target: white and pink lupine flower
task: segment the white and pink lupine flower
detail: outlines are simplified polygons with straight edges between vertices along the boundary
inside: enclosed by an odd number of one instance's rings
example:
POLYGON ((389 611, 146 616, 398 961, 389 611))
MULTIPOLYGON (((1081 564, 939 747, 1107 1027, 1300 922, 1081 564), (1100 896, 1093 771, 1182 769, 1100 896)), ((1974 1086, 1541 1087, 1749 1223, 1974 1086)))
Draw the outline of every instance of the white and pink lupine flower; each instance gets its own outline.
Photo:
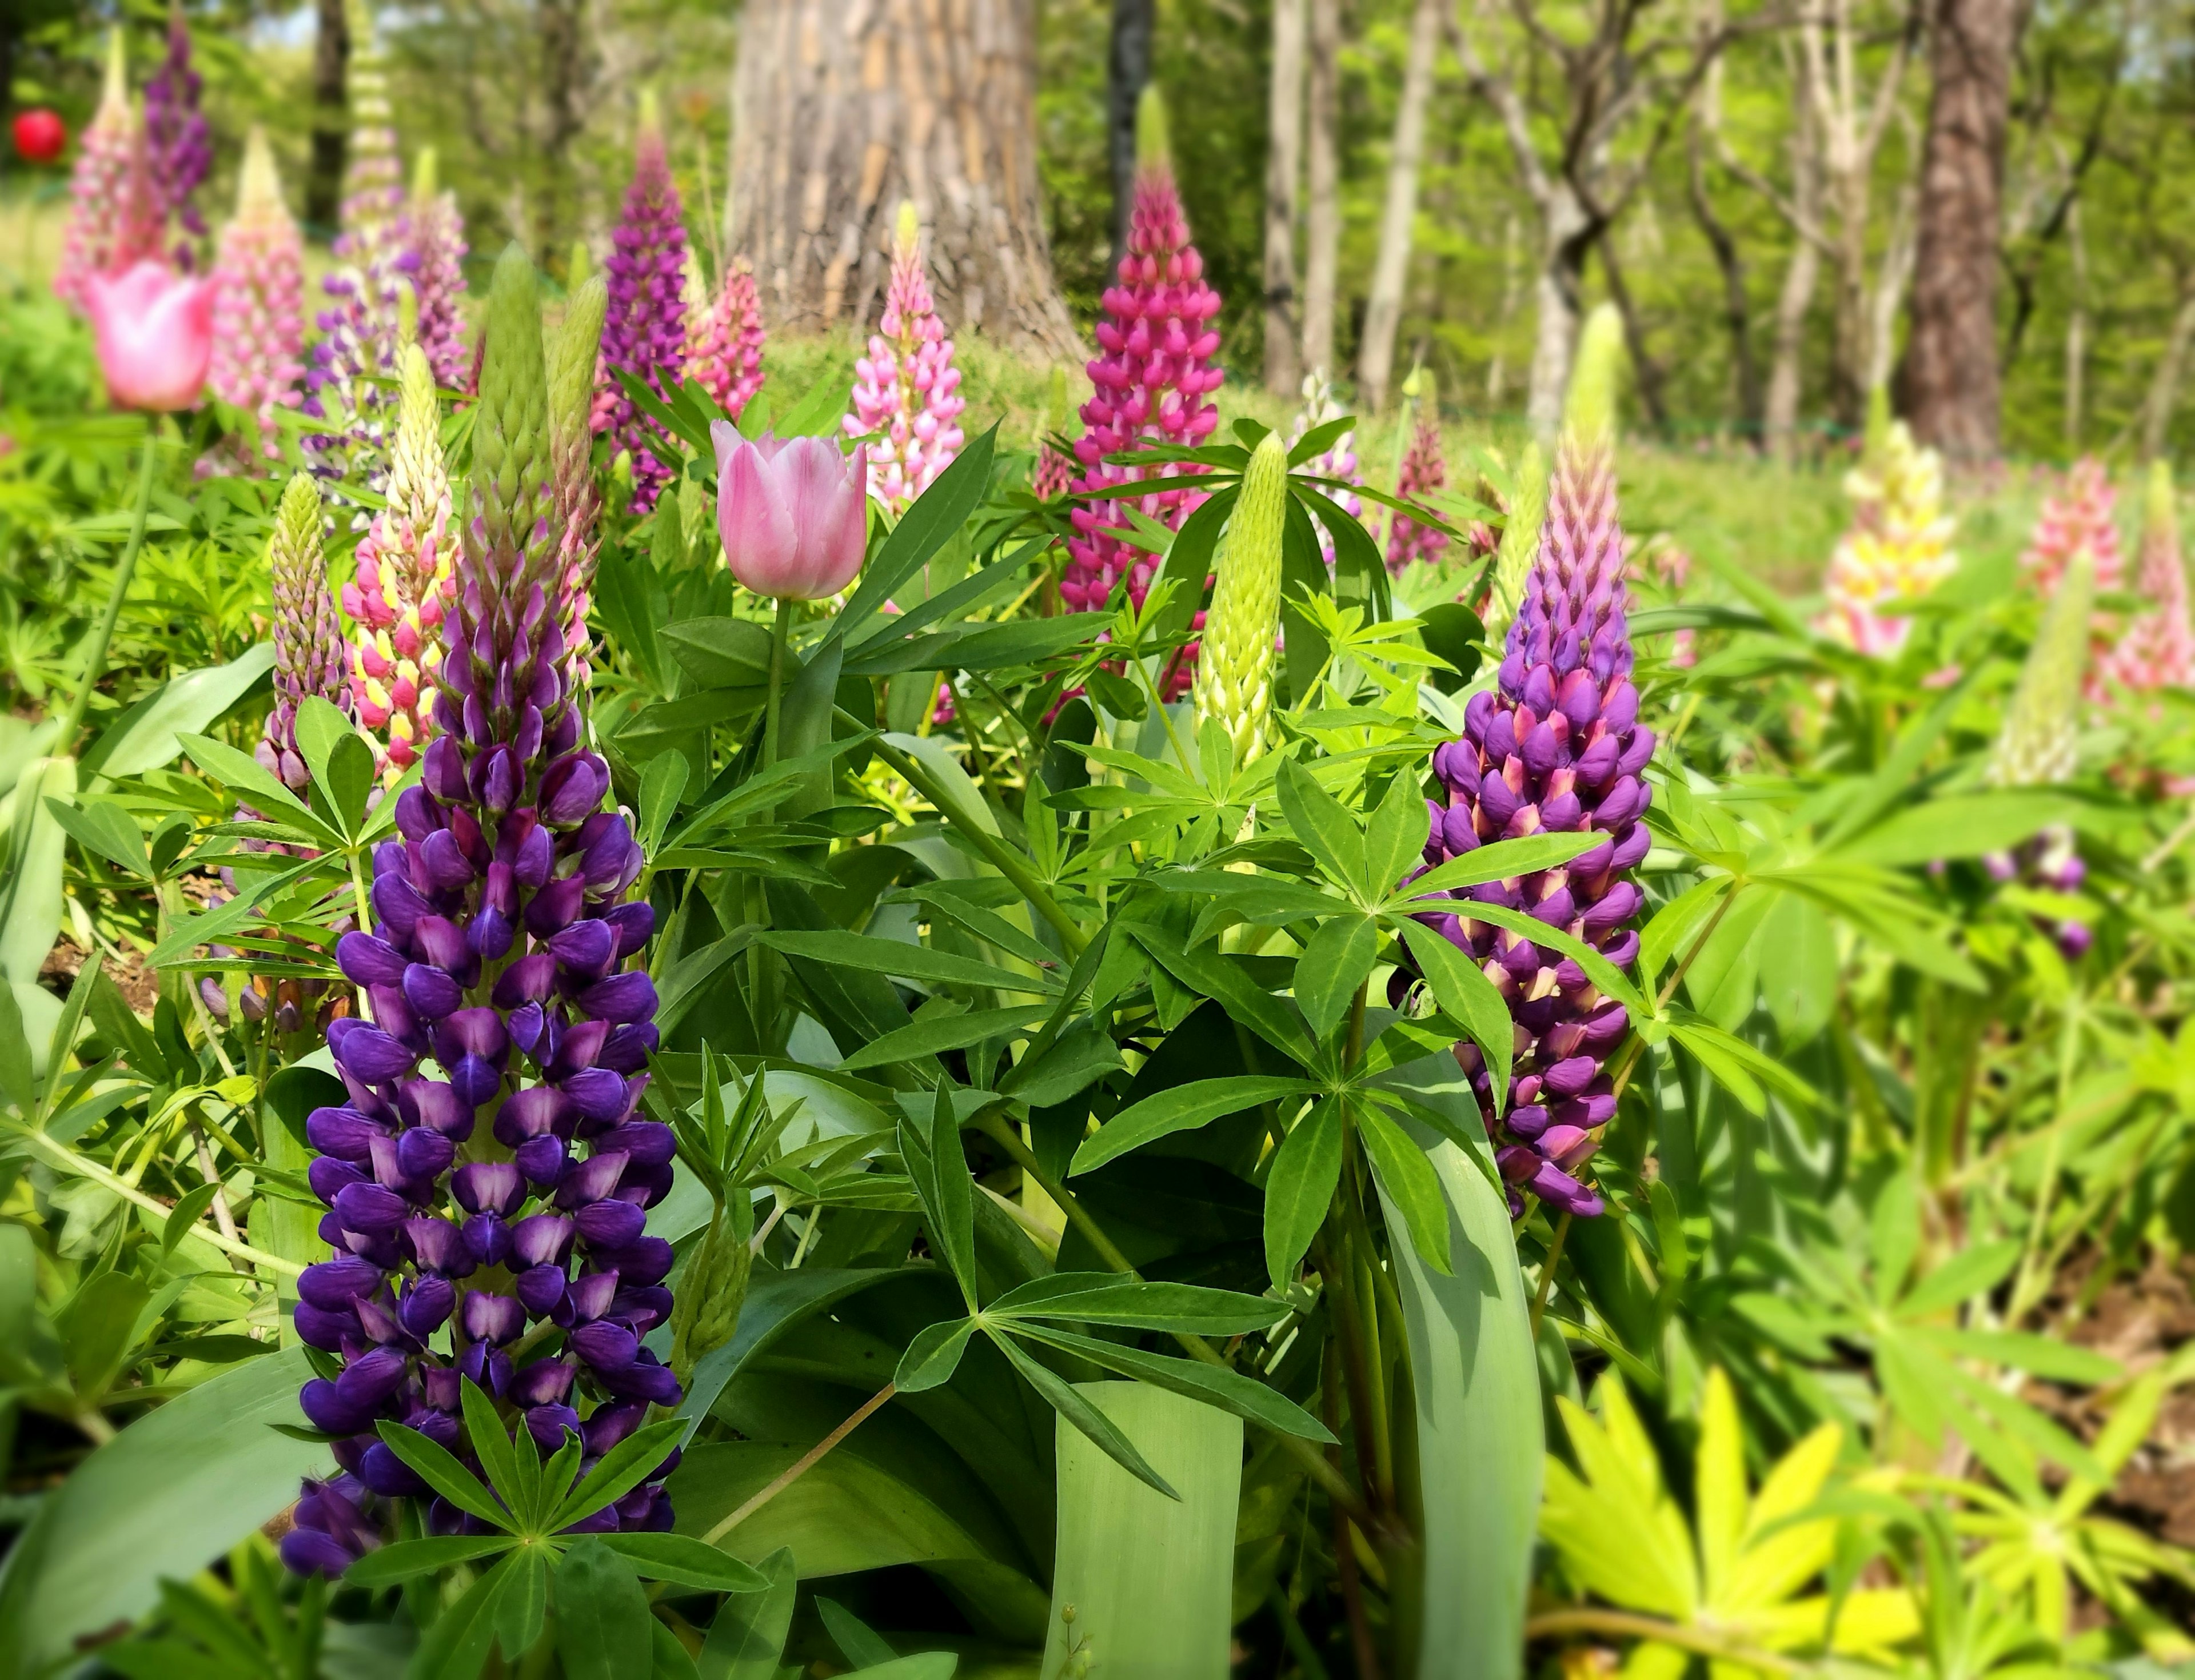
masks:
POLYGON ((2191 626, 2187 581, 2183 561, 2169 463, 2159 459, 2152 463, 2140 544, 2137 594, 2146 607, 2130 624, 2106 661, 2106 679, 2138 692, 2165 688, 2195 688, 2195 626, 2191 626))
MULTIPOLYGON (((2073 556, 2085 551, 2093 564, 2093 593, 2100 597, 2125 589, 2124 563, 2116 519, 2116 492, 2103 463, 2086 456, 2073 464, 2060 492, 2045 498, 2020 566, 2031 587, 2046 600, 2055 597, 2073 556)), ((2103 705, 2109 697, 2105 667, 2117 633, 2116 615, 2090 608, 2089 655, 2083 675, 2083 696, 2092 705, 2103 705)))
POLYGON ((210 385, 216 396, 251 416, 256 452, 269 463, 281 458, 273 424, 276 409, 297 406, 304 366, 302 245, 300 231, 282 198, 275 164, 263 130, 255 125, 247 140, 235 216, 222 231, 214 275, 216 286, 210 385))
POLYGON ((55 295, 82 311, 89 310, 89 283, 96 276, 120 274, 141 261, 164 262, 164 222, 152 172, 144 116, 127 90, 123 38, 118 29, 111 37, 101 100, 93 119, 83 132, 71 181, 69 207, 61 257, 53 281, 55 295))
POLYGON ((1918 447, 1904 422, 1893 422, 1884 431, 1880 446, 1846 479, 1846 489, 1855 503, 1854 526, 1839 542, 1824 582, 1830 608, 1822 628, 1864 654, 1885 659, 1900 652, 1912 626, 1910 618, 1881 614, 1881 603, 1926 595, 1957 569, 1957 558, 1948 545, 1956 521, 1944 513, 1942 463, 1935 451, 1918 447))
POLYGON ((965 439, 957 420, 965 405, 952 342, 935 310, 923 263, 915 208, 904 201, 898 214, 892 270, 879 332, 870 337, 867 355, 856 360, 851 410, 841 423, 849 438, 868 437, 868 493, 895 516, 921 494, 956 456, 965 439))
POLYGON ((710 296, 700 273, 698 257, 689 251, 687 273, 685 378, 706 389, 735 423, 763 382, 762 359, 766 337, 761 314, 758 290, 751 265, 742 257, 734 257, 727 264, 713 298, 710 296))

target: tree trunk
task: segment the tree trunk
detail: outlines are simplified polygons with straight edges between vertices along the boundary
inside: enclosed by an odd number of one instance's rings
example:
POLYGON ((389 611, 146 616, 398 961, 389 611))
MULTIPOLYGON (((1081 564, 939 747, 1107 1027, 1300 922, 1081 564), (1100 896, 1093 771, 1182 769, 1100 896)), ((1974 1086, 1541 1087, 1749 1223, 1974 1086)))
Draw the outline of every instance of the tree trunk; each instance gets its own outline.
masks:
POLYGON ((1793 217, 1800 225, 1775 311, 1771 366, 1764 397, 1762 420, 1765 443, 1770 456, 1789 465, 1795 455, 1796 431, 1803 390, 1803 355, 1806 325, 1818 284, 1820 259, 1819 245, 1803 229, 1818 226, 1820 195, 1816 115, 1813 106, 1814 78, 1802 68, 1795 79, 1795 101, 1790 139, 1793 217))
POLYGON ((948 9, 909 0, 747 0, 734 83, 733 250, 755 262, 765 308, 778 328, 808 332, 870 319, 881 302, 898 202, 911 198, 929 235, 930 273, 941 313, 951 330, 979 329, 996 341, 1065 361, 1083 354, 1054 279, 1037 187, 1032 0, 960 0, 948 9))
POLYGON ((2072 282, 2065 348, 2065 433, 2069 456, 2079 455, 2084 429, 2085 375, 2089 298, 2089 276, 2088 250, 2078 203, 2069 208, 2066 230, 2072 282))
POLYGON ((1368 414, 1382 408, 1391 372, 1417 204, 1420 170, 1443 0, 1416 0, 1403 86, 1393 130, 1386 198, 1377 253, 1357 361, 1360 406, 1368 414))
POLYGON ((1718 121, 1716 78, 1713 72, 1702 88, 1701 107, 1687 132, 1687 189, 1693 216, 1714 254, 1723 284, 1725 325, 1731 339, 1733 396, 1740 429, 1758 446, 1759 383, 1753 345, 1745 265, 1734 235, 1714 204, 1707 176, 1703 130, 1718 121))
POLYGON ((316 230, 331 233, 338 224, 348 139, 347 67, 351 49, 346 0, 316 0, 317 32, 314 60, 311 147, 305 189, 305 221, 316 230))
POLYGON ((1265 287, 1264 375, 1267 390, 1276 396, 1293 398, 1301 379, 1296 314, 1294 230, 1301 154, 1305 27, 1304 0, 1273 0, 1263 279, 1265 287))
POLYGON ((2166 344, 2145 400, 2140 418, 2140 452, 2143 462, 2154 461, 2163 453, 2169 426, 2177 408, 2191 342, 2195 337, 2195 270, 2182 276, 2179 288, 2179 302, 2169 328, 2166 344))
POLYGON ((557 255, 571 233, 564 224, 571 182, 570 146, 585 125, 578 95, 585 71, 579 0, 539 0, 537 9, 540 55, 542 181, 534 210, 536 260, 547 267, 557 255))
POLYGON ((1582 317, 1582 268, 1594 235, 1586 212, 1567 181, 1553 181, 1543 211, 1541 257, 1535 288, 1537 324, 1527 405, 1527 421, 1535 435, 1552 440, 1560 424, 1575 347, 1582 317))
POLYGON ((2018 22, 2018 0, 1942 0, 1931 45, 1933 86, 1922 165, 1916 278, 1910 305, 1910 332, 1904 364, 1905 410, 1918 440, 1937 448, 1955 463, 1978 463, 1999 453, 2001 397, 1995 317, 2003 162, 2012 60, 2018 22))
POLYGON ((1912 280, 1916 253, 1918 195, 1916 184, 1909 180, 1901 189, 1889 237, 1869 304, 1868 360, 1864 370, 1864 389, 1869 392, 1888 383, 1894 361, 1896 317, 1912 280))
POLYGON ((1150 79, 1155 0, 1113 0, 1108 67, 1107 109, 1108 141, 1113 198, 1112 262, 1115 270, 1125 251, 1132 209, 1136 165, 1136 118, 1139 97, 1150 79))
POLYGON ((1308 369, 1328 375, 1334 370, 1334 330, 1339 230, 1338 141, 1339 98, 1338 72, 1340 37, 1339 0, 1309 0, 1308 185, 1307 245, 1303 322, 1303 361, 1308 369))

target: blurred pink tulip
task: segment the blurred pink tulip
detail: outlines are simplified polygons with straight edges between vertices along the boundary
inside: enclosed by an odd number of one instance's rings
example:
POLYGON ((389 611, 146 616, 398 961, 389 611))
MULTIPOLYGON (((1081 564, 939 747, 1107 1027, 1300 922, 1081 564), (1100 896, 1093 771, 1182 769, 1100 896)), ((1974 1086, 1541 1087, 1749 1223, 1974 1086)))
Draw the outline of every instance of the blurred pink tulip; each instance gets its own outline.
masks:
POLYGON ((844 590, 862 566, 867 540, 866 450, 844 457, 834 443, 817 437, 780 439, 766 432, 755 440, 745 440, 731 423, 719 420, 711 426, 718 463, 718 528, 730 571, 737 581, 756 594, 781 598, 819 600, 844 590))
POLYGON ((118 406, 153 411, 175 411, 195 406, 203 389, 211 354, 215 285, 212 279, 177 278, 158 262, 142 260, 118 275, 93 274, 84 280, 85 299, 95 331, 97 353, 112 401, 118 406))

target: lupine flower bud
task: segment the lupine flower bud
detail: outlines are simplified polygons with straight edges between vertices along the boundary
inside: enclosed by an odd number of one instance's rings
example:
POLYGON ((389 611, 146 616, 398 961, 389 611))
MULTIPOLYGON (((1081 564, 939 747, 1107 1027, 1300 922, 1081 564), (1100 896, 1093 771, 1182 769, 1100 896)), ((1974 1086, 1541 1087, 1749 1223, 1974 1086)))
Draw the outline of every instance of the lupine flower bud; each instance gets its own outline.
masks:
MULTIPOLYGON (((669 1129, 639 1117, 656 997, 642 958, 651 922, 644 903, 624 903, 643 862, 624 816, 602 809, 608 767, 588 750, 556 630, 557 566, 567 548, 550 479, 543 337, 531 263, 515 245, 500 260, 487 305, 470 509, 423 780, 399 798, 396 838, 376 854, 372 927, 344 935, 337 958, 373 1004, 373 1019, 331 1022, 328 1042, 349 1101, 308 1117, 308 1137, 351 1170, 315 1183, 331 1208, 320 1228, 336 1253, 300 1278, 299 1333, 344 1361, 340 1376, 308 1382, 299 1398, 309 1421, 334 1436, 343 1478, 308 1491, 282 1553, 294 1569, 336 1573, 387 1533, 382 1502, 418 1498, 429 1533, 458 1533, 465 1519, 425 1489, 376 1435, 384 1420, 418 1430, 464 1458, 473 1451, 459 1422, 464 1383, 474 1383, 545 1452, 576 1433, 590 1461, 631 1433, 652 1406, 676 1404, 680 1385, 641 1339, 671 1315, 669 1244, 644 1234, 646 1211, 671 1184, 669 1129), (529 1326, 564 1333, 528 1343, 529 1326)), ((610 1528, 663 1531, 671 1522, 660 1481, 668 1464, 596 1521, 610 1528)))
POLYGON ((1066 369, 1057 365, 1051 370, 1047 402, 1038 430, 1038 458, 1031 485, 1033 494, 1047 501, 1068 492, 1075 472, 1072 458, 1053 446, 1051 440, 1066 423, 1069 408, 1066 369))
POLYGON ((602 276, 580 276, 567 295, 564 317, 546 347, 550 482, 564 544, 558 558, 562 594, 559 620, 563 628, 567 684, 574 689, 588 685, 592 676, 587 656, 591 585, 599 544, 597 522, 601 503, 593 469, 591 415, 595 375, 607 306, 607 290, 602 276))
POLYGON ((2134 690, 2195 687, 2195 630, 2190 624, 2187 581, 2182 557, 2170 465, 2161 458, 2152 463, 2145 500, 2137 593, 2147 607, 2134 619, 2106 661, 2106 679, 2134 690))
POLYGON ((1216 719, 1228 731, 1238 767, 1253 762, 1265 751, 1276 652, 1280 636, 1282 542, 1288 496, 1288 449, 1276 433, 1268 432, 1253 452, 1215 561, 1215 582, 1194 685, 1197 723, 1216 719))
POLYGON ((766 338, 760 308, 758 291, 752 268, 744 257, 734 256, 727 266, 713 300, 708 295, 696 262, 688 257, 685 367, 687 379, 705 388, 735 423, 763 382, 762 359, 766 338))
MULTIPOLYGON (((176 217, 190 234, 203 237, 207 227, 194 202, 195 189, 204 181, 213 158, 209 125, 199 105, 203 79, 192 66, 190 34, 179 0, 170 0, 167 57, 145 89, 145 113, 152 182, 160 217, 176 217)), ((179 263, 187 268, 190 248, 187 243, 177 250, 179 263)))
POLYGON ((87 288, 93 276, 122 273, 141 261, 163 262, 164 219, 153 189, 143 117, 127 91, 122 32, 112 32, 101 100, 94 118, 83 133, 71 182, 70 204, 62 253, 53 283, 55 295, 82 309, 88 308, 87 288))
POLYGON ((345 705, 344 647, 327 580, 323 549, 320 491, 313 476, 302 473, 291 476, 280 498, 268 549, 274 609, 274 702, 255 754, 261 766, 302 796, 310 776, 297 746, 295 728, 297 709, 307 697, 317 696, 345 705))
POLYGON ((453 193, 438 189, 435 150, 423 148, 417 161, 409 202, 395 230, 394 270, 409 282, 408 301, 417 313, 411 335, 424 352, 436 385, 457 389, 468 384, 472 360, 464 342, 460 297, 467 287, 461 266, 468 250, 464 237, 464 222, 453 193))
POLYGON ((686 330, 683 285, 686 245, 679 196, 671 174, 654 95, 642 95, 633 172, 608 262, 608 309, 602 340, 602 375, 596 394, 593 429, 611 434, 616 448, 629 453, 634 488, 631 509, 637 514, 649 511, 675 471, 657 452, 674 453, 636 408, 614 377, 619 371, 640 377, 660 396, 682 373, 686 330))
MULTIPOLYGON (((1417 369, 1405 383, 1405 393, 1415 400, 1415 426, 1398 472, 1395 494, 1401 500, 1421 499, 1446 486, 1446 469, 1438 421, 1437 397, 1430 377, 1417 369), (1410 390, 1412 384, 1420 384, 1421 390, 1410 390)), ((1399 575, 1414 561, 1437 562, 1445 554, 1448 539, 1438 529, 1422 524, 1400 513, 1391 514, 1385 560, 1391 574, 1399 575)))
POLYGON ((358 722, 376 741, 385 779, 392 783, 415 761, 433 734, 431 706, 441 656, 441 626, 456 590, 455 570, 459 544, 440 434, 441 411, 426 354, 417 342, 406 347, 399 360, 403 386, 385 501, 358 547, 356 578, 343 589, 343 607, 357 626, 349 649, 349 685, 358 722))
MULTIPOLYGON (((1643 901, 1629 875, 1649 847, 1643 816, 1651 797, 1642 775, 1655 744, 1654 732, 1638 724, 1622 535, 1616 519, 1611 429, 1592 407, 1566 430, 1558 455, 1538 558, 1528 576, 1494 691, 1471 698, 1463 737, 1437 750, 1432 763, 1447 791, 1434 805, 1424 862, 1430 868, 1489 842, 1542 831, 1602 831, 1606 840, 1564 867, 1472 889, 1472 899, 1531 912, 1592 945, 1621 969, 1635 961, 1639 937, 1628 925, 1643 901)), ((1504 1112, 1499 1118, 1488 1071, 1475 1044, 1458 1045, 1458 1062, 1472 1079, 1516 1217, 1527 1193, 1580 1217, 1600 1213, 1603 1201, 1575 1176, 1616 1108, 1605 1060, 1628 1027, 1625 1008, 1602 997, 1572 958, 1470 915, 1467 899, 1456 912, 1424 918, 1473 959, 1509 1003, 1519 1045, 1504 1112)))
POLYGON ((274 424, 274 411, 299 402, 298 382, 303 373, 302 245, 300 231, 283 200, 274 161, 263 129, 255 124, 247 139, 235 216, 222 231, 214 275, 216 289, 210 385, 218 397, 251 416, 255 449, 268 462, 281 458, 274 424))
MULTIPOLYGON (((1306 373, 1301 388, 1305 401, 1291 428, 1291 445, 1313 429, 1339 418, 1345 413, 1334 397, 1332 383, 1322 368, 1306 373)), ((1339 435, 1328 449, 1304 463, 1304 473, 1311 477, 1339 480, 1352 485, 1362 483, 1353 428, 1339 435)), ((1319 488, 1319 492, 1350 518, 1362 518, 1363 499, 1351 492, 1319 488)), ((1335 563, 1333 539, 1322 525, 1318 532, 1322 554, 1329 569, 1335 563)))
MULTIPOLYGON (((1219 311, 1220 297, 1205 281, 1202 258, 1190 240, 1168 153, 1164 107, 1155 85, 1145 88, 1138 112, 1138 165, 1128 233, 1115 284, 1104 293, 1095 335, 1101 354, 1086 365, 1094 392, 1080 411, 1086 430, 1074 446, 1081 471, 1073 487, 1081 492, 1131 482, 1175 480, 1185 469, 1172 464, 1147 468, 1109 464, 1104 457, 1137 449, 1148 441, 1189 447, 1204 443, 1218 422, 1208 399, 1224 377, 1212 362, 1220 336, 1210 324, 1219 311)), ((1157 563, 1155 557, 1107 533, 1125 525, 1131 507, 1175 530, 1203 499, 1202 492, 1176 486, 1129 498, 1101 498, 1075 504, 1061 595, 1069 611, 1104 610, 1124 580, 1132 601, 1140 607, 1157 563)), ((1192 666, 1186 658, 1177 667, 1168 699, 1188 687, 1192 666)))
POLYGON ((851 409, 841 423, 850 439, 874 435, 867 448, 869 493, 892 515, 903 511, 954 458, 964 439, 956 420, 965 403, 959 393, 960 373, 953 362, 953 344, 936 314, 925 273, 915 206, 903 200, 897 217, 892 269, 879 332, 870 337, 867 356, 857 359, 851 409))
POLYGON ((1547 469, 1537 441, 1527 441, 1520 452, 1511 503, 1495 558, 1483 619, 1486 640, 1490 646, 1501 643, 1521 603, 1529 572, 1537 553, 1547 496, 1547 469))
MULTIPOLYGON (((2056 595, 2075 554, 2085 551, 2092 561, 2092 594, 2112 594, 2124 590, 2123 561, 2115 517, 2116 493, 2103 463, 2089 456, 2074 463, 2061 492, 2045 498, 2020 565, 2035 591, 2048 599, 2056 595)), ((2095 613, 2092 598, 2089 611, 2089 653, 2083 693, 2092 704, 2103 704, 2108 698, 2103 668, 2115 636, 2116 623, 2112 615, 2095 613)))
POLYGON ((1861 653, 1887 658, 1902 648, 1912 621, 1877 613, 1878 603, 1925 595, 1956 569, 1957 561, 1948 544, 1956 522, 1943 512, 1941 460, 1935 452, 1917 447, 1906 424, 1886 419, 1863 464, 1846 477, 1846 489, 1855 503, 1854 526, 1839 543, 1825 579, 1830 609, 1824 628, 1861 653))
POLYGON ((2071 777, 2077 764, 2082 691, 2090 650, 2090 622, 2098 571, 2090 550, 2077 548, 2063 564, 2002 725, 1988 771, 1989 784, 2002 788, 2055 784, 2071 777))

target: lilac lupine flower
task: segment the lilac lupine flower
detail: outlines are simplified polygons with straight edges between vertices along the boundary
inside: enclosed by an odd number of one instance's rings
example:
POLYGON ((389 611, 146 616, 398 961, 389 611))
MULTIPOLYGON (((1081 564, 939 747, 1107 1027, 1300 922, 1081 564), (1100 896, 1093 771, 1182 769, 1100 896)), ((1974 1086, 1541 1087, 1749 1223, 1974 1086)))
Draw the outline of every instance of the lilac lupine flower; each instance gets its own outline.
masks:
POLYGON ((615 377, 620 371, 642 378, 660 396, 683 371, 686 330, 683 289, 686 245, 679 194, 672 180, 654 97, 643 95, 633 171, 608 262, 608 301, 593 422, 595 431, 612 434, 616 447, 631 453, 634 512, 649 511, 676 470, 658 455, 673 452, 631 402, 615 377))
POLYGON ((417 160, 409 201, 395 229, 394 268, 411 285, 418 308, 413 337, 424 354, 436 385, 447 389, 464 387, 473 364, 464 341, 461 297, 467 286, 461 266, 469 249, 464 239, 464 222, 453 193, 438 188, 436 152, 431 147, 422 150, 417 160))
MULTIPOLYGON (((1655 734, 1638 723, 1622 534, 1617 522, 1611 429, 1599 417, 1566 430, 1558 457, 1540 548, 1508 635, 1495 689, 1471 697, 1463 737, 1437 750, 1432 761, 1446 796, 1432 804, 1428 868, 1491 842, 1541 831, 1601 831, 1603 842, 1564 867, 1471 889, 1472 899, 1524 911, 1587 942, 1621 969, 1636 959, 1639 935, 1628 926, 1643 900, 1629 874, 1648 849, 1646 767, 1655 734)), ((1474 1082, 1516 1217, 1526 1192, 1575 1215, 1598 1215, 1603 1202, 1576 1177, 1616 1107, 1605 1060, 1629 1026, 1623 1005, 1601 997, 1573 958, 1466 913, 1426 918, 1478 963, 1508 1002, 1519 1036, 1506 1113, 1497 1120, 1489 1073, 1475 1044, 1459 1045, 1457 1060, 1474 1082)), ((1595 314, 1581 360, 1618 354, 1621 325, 1595 314)))
POLYGON ((222 230, 214 273, 217 288, 209 383, 217 395, 249 415, 248 450, 264 462, 278 462, 281 452, 274 423, 275 410, 298 403, 297 383, 303 371, 302 243, 301 233, 283 200, 274 159, 263 129, 255 124, 247 138, 235 217, 222 230))
POLYGON ((841 422, 848 437, 875 436, 868 450, 869 493, 890 513, 898 516, 950 464, 965 440, 957 417, 965 407, 952 343, 935 308, 924 267, 916 207, 912 201, 902 201, 898 213, 891 274, 879 331, 869 337, 867 355, 857 359, 850 411, 841 422))
MULTIPOLYGON (((625 815, 605 808, 608 767, 586 747, 565 642, 561 500, 550 482, 550 401, 533 268, 516 245, 499 262, 487 307, 470 503, 435 708, 438 734, 423 755, 422 781, 399 796, 398 832, 375 855, 372 927, 339 941, 337 959, 369 1003, 372 1017, 332 1022, 327 1038, 349 1099, 308 1116, 312 1187, 331 1209, 320 1227, 336 1254, 301 1275, 295 1324, 303 1341, 340 1357, 341 1370, 308 1383, 299 1398, 308 1421, 333 1437, 341 1477, 309 1487, 281 1551, 293 1569, 335 1573, 386 1534, 388 1502, 419 1499, 429 1533, 458 1533, 466 1520, 413 1475, 377 1435, 384 1421, 418 1430, 463 1457, 472 1451, 459 1423, 464 1383, 473 1383, 546 1451, 576 1433, 590 1464, 681 1394, 676 1378, 641 1339, 670 1316, 670 1244, 645 1234, 646 1211, 671 1184, 671 1129, 639 1116, 657 998, 641 960, 654 921, 646 901, 625 901, 643 862, 625 815)), ((588 1526, 667 1530, 666 1464, 588 1526)))
MULTIPOLYGON (((199 105, 203 78, 192 66, 190 34, 179 0, 170 9, 167 55, 159 69, 146 85, 144 95, 148 154, 154 191, 161 216, 176 217, 190 235, 203 238, 208 227, 193 199, 197 187, 205 181, 213 158, 209 125, 199 105)), ((176 254, 179 265, 188 268, 192 248, 187 241, 179 245, 176 254)))

